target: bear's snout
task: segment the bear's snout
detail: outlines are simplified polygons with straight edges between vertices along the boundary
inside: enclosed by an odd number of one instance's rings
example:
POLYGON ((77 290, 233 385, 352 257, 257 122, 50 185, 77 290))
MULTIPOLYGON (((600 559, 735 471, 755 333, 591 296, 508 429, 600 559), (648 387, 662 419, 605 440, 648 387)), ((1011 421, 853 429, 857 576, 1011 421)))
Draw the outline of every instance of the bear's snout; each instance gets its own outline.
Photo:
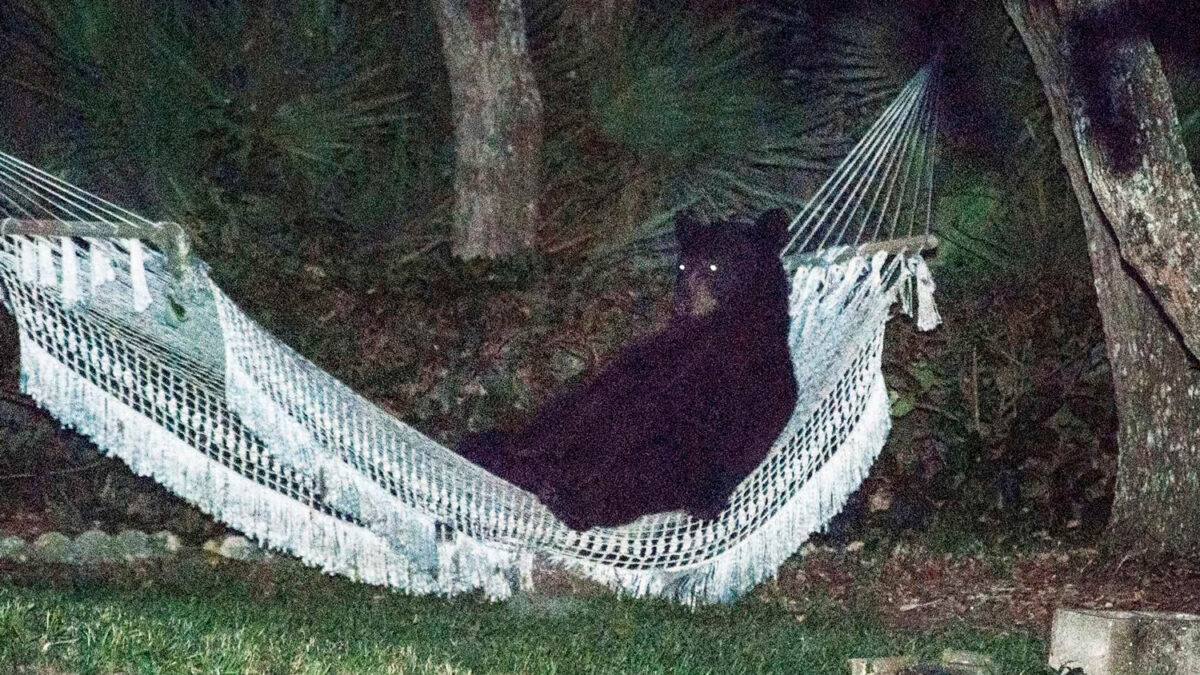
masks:
POLYGON ((690 272, 682 281, 682 303, 677 303, 676 314, 684 314, 694 317, 703 317, 712 313, 717 308, 717 300, 712 290, 708 279, 700 272, 690 272))

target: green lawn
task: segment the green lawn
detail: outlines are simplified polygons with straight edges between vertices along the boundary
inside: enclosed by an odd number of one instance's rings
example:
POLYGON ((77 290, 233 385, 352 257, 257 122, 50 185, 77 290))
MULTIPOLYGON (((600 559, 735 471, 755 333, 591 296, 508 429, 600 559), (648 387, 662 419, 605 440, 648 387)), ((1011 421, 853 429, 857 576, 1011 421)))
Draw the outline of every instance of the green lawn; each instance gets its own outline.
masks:
POLYGON ((829 605, 802 608, 803 622, 776 604, 755 599, 693 611, 663 602, 610 597, 524 596, 505 603, 488 603, 475 599, 416 598, 325 577, 287 562, 266 575, 244 566, 197 561, 166 572, 140 573, 120 579, 63 572, 55 580, 0 585, 0 672, 61 673, 637 673, 847 673, 846 658, 909 653, 931 658, 945 648, 979 650, 994 655, 1002 673, 1044 673, 1044 644, 1031 635, 978 632, 964 627, 931 636, 890 632, 869 618, 848 616, 829 605))

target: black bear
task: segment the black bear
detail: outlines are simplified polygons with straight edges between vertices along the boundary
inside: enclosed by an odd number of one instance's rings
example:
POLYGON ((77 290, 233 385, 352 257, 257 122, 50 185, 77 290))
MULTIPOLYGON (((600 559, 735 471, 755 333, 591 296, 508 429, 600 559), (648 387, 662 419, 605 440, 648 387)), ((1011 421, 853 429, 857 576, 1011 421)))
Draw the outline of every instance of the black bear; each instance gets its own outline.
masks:
POLYGON ((551 399, 516 434, 493 430, 466 437, 456 451, 495 474, 537 495, 551 512, 573 530, 624 524, 646 514, 682 509, 696 518, 711 519, 724 509, 734 488, 762 461, 795 408, 796 388, 788 346, 788 280, 779 257, 789 221, 781 210, 773 210, 754 221, 732 221, 710 226, 688 213, 676 215, 675 230, 680 246, 672 319, 666 329, 628 346, 581 387, 551 399))

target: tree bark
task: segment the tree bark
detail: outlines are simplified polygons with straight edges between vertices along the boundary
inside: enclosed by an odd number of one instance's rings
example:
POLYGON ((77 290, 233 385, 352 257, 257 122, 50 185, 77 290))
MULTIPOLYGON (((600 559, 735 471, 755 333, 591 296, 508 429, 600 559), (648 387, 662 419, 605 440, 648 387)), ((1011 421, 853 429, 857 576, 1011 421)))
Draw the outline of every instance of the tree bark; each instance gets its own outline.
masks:
POLYGON ((1129 139, 1138 159, 1131 167, 1113 165, 1096 121, 1088 117, 1082 91, 1076 90, 1089 79, 1071 77, 1067 38, 1074 19, 1101 6, 1097 0, 1003 0, 1008 13, 1027 46, 1049 102, 1061 155, 1083 215, 1119 413, 1119 454, 1117 484, 1109 535, 1116 546, 1193 555, 1200 553, 1200 371, 1194 367, 1200 329, 1200 265, 1194 244, 1200 232, 1195 179, 1187 160, 1169 87, 1154 49, 1145 36, 1126 36, 1118 43, 1098 45, 1076 40, 1078 48, 1111 49, 1112 53, 1093 57, 1111 58, 1110 80, 1104 83, 1116 114, 1129 115, 1127 126, 1137 137, 1129 139))
POLYGON ((534 245, 537 225, 537 201, 541 191, 540 169, 543 138, 542 103, 527 48, 525 22, 520 0, 434 0, 451 92, 455 131, 456 160, 453 252, 464 258, 503 256, 534 245))

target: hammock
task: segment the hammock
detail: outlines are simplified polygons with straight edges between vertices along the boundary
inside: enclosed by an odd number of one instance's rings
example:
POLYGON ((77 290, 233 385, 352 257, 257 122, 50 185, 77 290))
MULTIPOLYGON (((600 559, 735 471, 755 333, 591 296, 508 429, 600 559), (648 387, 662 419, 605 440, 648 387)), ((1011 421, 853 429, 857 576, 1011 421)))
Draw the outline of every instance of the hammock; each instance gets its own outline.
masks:
POLYGON ((662 596, 689 603, 731 600, 766 578, 812 533, 825 525, 862 481, 889 431, 889 402, 881 371, 883 327, 897 298, 909 309, 914 285, 919 295, 918 326, 931 329, 939 321, 931 300, 933 283, 919 253, 930 220, 935 106, 929 66, 917 73, 791 225, 794 235, 784 258, 792 278, 790 343, 800 392, 793 415, 766 460, 737 488, 727 509, 712 521, 697 521, 682 513, 654 514, 622 527, 575 532, 555 520, 536 498, 477 467, 366 400, 268 334, 212 283, 203 264, 189 257, 179 226, 151 222, 0 152, 0 283, 19 328, 22 390, 58 419, 90 437, 101 449, 266 547, 286 551, 326 571, 415 593, 452 594, 480 589, 492 599, 532 586, 534 557, 580 573, 627 594, 662 596))

